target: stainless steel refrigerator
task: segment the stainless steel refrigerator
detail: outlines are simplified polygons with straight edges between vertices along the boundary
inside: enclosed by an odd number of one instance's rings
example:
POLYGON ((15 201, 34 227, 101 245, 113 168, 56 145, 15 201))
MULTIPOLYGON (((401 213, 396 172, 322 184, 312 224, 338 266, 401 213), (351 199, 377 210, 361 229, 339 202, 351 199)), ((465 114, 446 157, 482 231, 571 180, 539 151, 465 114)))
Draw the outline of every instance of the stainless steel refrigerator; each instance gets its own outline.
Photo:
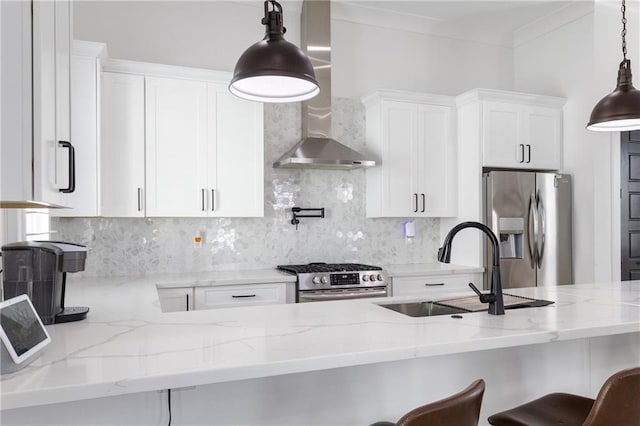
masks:
MULTIPOLYGON (((500 243, 500 270, 503 288, 564 285, 573 283, 572 250, 572 213, 571 176, 564 174, 514 171, 492 171, 483 175, 484 193, 484 222, 494 232, 500 243)), ((488 279, 492 272, 492 252, 487 245, 484 256, 486 272, 485 277, 485 289, 488 288, 488 279)))

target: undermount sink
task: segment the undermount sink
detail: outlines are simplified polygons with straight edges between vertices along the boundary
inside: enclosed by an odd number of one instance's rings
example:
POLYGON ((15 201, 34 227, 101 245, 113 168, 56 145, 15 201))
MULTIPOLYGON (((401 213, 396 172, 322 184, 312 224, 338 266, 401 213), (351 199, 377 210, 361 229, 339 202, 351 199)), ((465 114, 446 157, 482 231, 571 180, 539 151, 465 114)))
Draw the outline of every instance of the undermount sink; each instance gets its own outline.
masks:
POLYGON ((396 303, 390 304, 380 304, 379 306, 407 315, 413 317, 437 316, 442 315, 447 315, 469 313, 467 310, 442 305, 431 301, 423 301, 419 302, 396 303))
MULTIPOLYGON (((487 305, 480 302, 475 296, 461 298, 436 301, 423 301, 383 304, 379 304, 379 306, 413 317, 419 317, 460 314, 487 311, 487 305)), ((535 299, 508 294, 504 294, 504 301, 505 309, 511 309, 541 307, 555 303, 552 301, 540 299, 535 299)))

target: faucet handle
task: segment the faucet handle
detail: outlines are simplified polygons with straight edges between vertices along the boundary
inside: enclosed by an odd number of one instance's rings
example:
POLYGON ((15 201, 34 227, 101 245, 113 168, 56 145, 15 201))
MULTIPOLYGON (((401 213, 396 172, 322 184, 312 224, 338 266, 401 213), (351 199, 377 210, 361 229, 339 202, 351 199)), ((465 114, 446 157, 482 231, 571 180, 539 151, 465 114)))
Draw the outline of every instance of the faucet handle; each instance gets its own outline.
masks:
POLYGON ((481 293, 477 287, 471 282, 467 285, 479 296, 480 301, 483 303, 492 303, 496 301, 497 296, 493 294, 489 293, 490 294, 485 294, 481 293))

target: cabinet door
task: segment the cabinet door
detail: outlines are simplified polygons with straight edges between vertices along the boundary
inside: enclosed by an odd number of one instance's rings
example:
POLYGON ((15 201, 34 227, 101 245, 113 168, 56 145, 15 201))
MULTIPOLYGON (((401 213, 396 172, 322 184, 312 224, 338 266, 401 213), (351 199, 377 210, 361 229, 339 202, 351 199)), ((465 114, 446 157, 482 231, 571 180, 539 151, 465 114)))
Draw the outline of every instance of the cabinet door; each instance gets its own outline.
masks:
POLYGON ((31 68, 32 58, 31 3, 18 1, 0 1, 0 94, 0 142, 0 192, 3 201, 33 200, 32 183, 32 86, 31 68))
POLYGON ((277 304, 282 304, 286 303, 286 283, 272 283, 268 284, 254 284, 222 286, 200 287, 195 287, 195 310, 206 309, 277 304))
POLYGON ((444 106, 426 105, 421 105, 419 109, 419 128, 418 137, 420 148, 418 171, 419 184, 418 186, 419 206, 418 213, 422 216, 437 217, 456 216, 456 199, 457 195, 455 159, 456 149, 453 113, 453 108, 444 106))
POLYGON ((450 274, 446 275, 427 275, 423 277, 392 277, 392 296, 411 296, 424 297, 430 300, 446 298, 449 295, 456 293, 473 292, 468 286, 468 282, 473 282, 477 287, 481 288, 482 284, 482 274, 450 274))
POLYGON ((553 108, 537 107, 524 107, 525 123, 525 145, 527 149, 527 154, 526 163, 528 167, 535 169, 541 169, 556 170, 561 168, 562 113, 562 110, 553 108))
POLYGON ((521 110, 519 105, 506 103, 488 102, 484 102, 482 110, 482 133, 483 155, 483 166, 488 167, 506 167, 511 168, 518 167, 522 167, 526 159, 525 152, 525 144, 527 143, 522 141, 522 127, 523 127, 521 110))
POLYGON ((410 103, 391 101, 384 101, 382 108, 383 131, 382 144, 382 171, 383 175, 381 192, 382 208, 382 216, 393 217, 409 217, 418 215, 419 205, 418 170, 420 166, 418 136, 418 106, 410 103))
POLYGON ((208 84, 208 105, 209 147, 211 151, 209 158, 213 167, 209 167, 208 181, 210 192, 209 214, 213 216, 226 217, 262 217, 264 213, 264 181, 263 104, 243 100, 229 93, 226 84, 208 84))
POLYGON ((174 79, 146 77, 146 116, 146 184, 147 188, 146 201, 146 216, 183 217, 207 216, 208 212, 208 195, 207 168, 216 166, 208 161, 207 138, 207 85, 203 82, 174 79))
POLYGON ((98 180, 99 172, 98 151, 99 131, 98 127, 99 105, 99 67, 97 58, 89 56, 72 55, 71 60, 71 138, 75 151, 75 173, 76 187, 74 192, 62 196, 64 205, 71 208, 51 210, 50 214, 54 216, 79 217, 97 216, 99 205, 99 187, 98 180))
POLYGON ((101 168, 101 212, 104 217, 144 217, 144 196, 145 114, 144 94, 145 90, 144 76, 104 72, 102 76, 101 115, 101 152, 100 156, 101 168))
POLYGON ((162 312, 168 312, 189 311, 194 310, 194 289, 190 286, 185 288, 158 288, 157 291, 162 312))
POLYGON ((33 124, 34 150, 33 154, 34 168, 34 199, 59 204, 63 203, 60 189, 70 189, 70 149, 64 147, 60 142, 70 143, 70 126, 69 121, 70 111, 69 90, 70 78, 69 74, 70 62, 70 6, 68 0, 58 0, 51 2, 33 2, 33 124))

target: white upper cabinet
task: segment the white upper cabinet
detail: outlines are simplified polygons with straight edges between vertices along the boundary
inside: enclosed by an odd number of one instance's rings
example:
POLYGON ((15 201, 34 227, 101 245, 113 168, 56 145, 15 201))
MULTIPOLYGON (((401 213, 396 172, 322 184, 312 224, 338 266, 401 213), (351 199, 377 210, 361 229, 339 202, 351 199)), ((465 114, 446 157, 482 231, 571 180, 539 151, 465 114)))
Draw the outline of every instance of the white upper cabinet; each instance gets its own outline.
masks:
POLYGON ((263 201, 264 197, 263 104, 241 100, 228 92, 227 84, 172 78, 147 77, 145 102, 146 110, 146 215, 172 217, 261 217, 264 213, 263 201))
POLYGON ((208 167, 215 167, 212 157, 215 151, 209 149, 207 141, 207 84, 203 82, 177 79, 147 77, 145 98, 146 116, 146 204, 146 216, 185 217, 208 216, 211 187, 208 181, 208 167))
POLYGON ((73 192, 75 188, 75 178, 74 148, 70 138, 70 59, 71 33, 70 4, 68 0, 57 0, 48 2, 32 2, 33 41, 33 92, 34 196, 37 200, 64 205, 66 201, 63 194, 73 192))
POLYGON ((456 161, 455 116, 454 102, 452 97, 390 91, 380 91, 362 99, 367 109, 366 126, 367 150, 378 158, 380 165, 367 169, 367 217, 441 217, 454 216, 456 212, 456 161))
POLYGON ((0 84, 0 120, 0 172, 0 195, 2 201, 24 201, 33 199, 32 182, 32 88, 31 12, 31 3, 16 1, 1 1, 0 6, 0 84))
POLYGON ((106 217, 144 217, 145 169, 145 84, 144 77, 140 75, 102 72, 101 120, 101 145, 100 154, 101 176, 101 214, 106 217))
POLYGON ((71 32, 70 7, 68 0, 57 0, 45 2, 1 2, 1 37, 2 117, 2 201, 20 201, 33 200, 60 205, 66 203, 62 191, 68 192, 73 189, 73 171, 72 148, 70 144, 69 101, 70 36, 71 32))
POLYGON ((552 97, 483 89, 477 89, 459 96, 458 105, 462 108, 476 108, 481 117, 479 142, 482 147, 482 166, 492 168, 559 170, 562 166, 562 123, 564 99, 552 97))
POLYGON ((262 217, 264 213, 264 159, 263 124, 263 103, 245 101, 229 93, 227 84, 210 84, 208 86, 209 141, 210 157, 208 180, 211 191, 210 215, 221 217, 262 217))
POLYGON ((63 195, 65 205, 69 209, 55 209, 50 212, 52 216, 81 217, 91 217, 100 215, 100 163, 99 159, 100 137, 99 125, 100 121, 101 63, 106 54, 106 45, 101 43, 74 41, 74 46, 71 58, 71 82, 70 86, 71 94, 71 139, 75 153, 75 191, 63 195))

